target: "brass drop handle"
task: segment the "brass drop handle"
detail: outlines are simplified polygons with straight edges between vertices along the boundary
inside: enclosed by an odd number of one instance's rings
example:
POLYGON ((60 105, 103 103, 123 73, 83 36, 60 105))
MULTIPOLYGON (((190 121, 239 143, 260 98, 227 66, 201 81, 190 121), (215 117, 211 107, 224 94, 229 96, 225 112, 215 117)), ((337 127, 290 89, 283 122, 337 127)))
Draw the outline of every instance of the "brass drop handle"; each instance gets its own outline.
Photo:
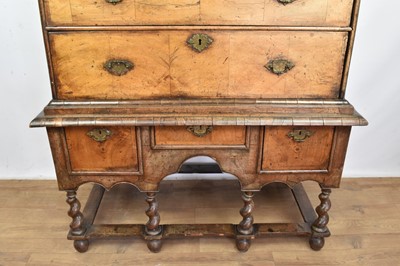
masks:
POLYGON ((195 51, 200 53, 201 52, 206 49, 211 45, 214 40, 209 36, 207 34, 197 33, 199 34, 194 34, 188 38, 190 39, 187 40, 187 44, 195 51))
POLYGON ((105 0, 106 2, 111 4, 115 5, 122 2, 124 0, 105 0))
POLYGON ((85 134, 94 140, 98 142, 103 142, 107 140, 112 134, 112 131, 111 131, 107 129, 93 129, 89 131, 85 134))
POLYGON ((187 130, 193 134, 194 135, 198 137, 203 137, 207 135, 212 132, 213 128, 212 126, 198 125, 200 126, 187 126, 187 130))
POLYGON ((277 0, 278 2, 284 5, 294 2, 296 0, 277 0))
POLYGON ((134 64, 131 61, 123 59, 111 59, 104 63, 104 67, 110 74, 118 76, 121 76, 126 74, 134 68, 134 64))
POLYGON ((295 65, 294 63, 286 59, 278 58, 276 59, 270 60, 264 67, 269 71, 274 74, 279 75, 286 73, 292 69, 295 65))
POLYGON ((293 130, 291 131, 287 134, 289 138, 290 138, 297 142, 304 142, 305 140, 313 135, 313 132, 303 129, 299 129, 301 130, 293 130))

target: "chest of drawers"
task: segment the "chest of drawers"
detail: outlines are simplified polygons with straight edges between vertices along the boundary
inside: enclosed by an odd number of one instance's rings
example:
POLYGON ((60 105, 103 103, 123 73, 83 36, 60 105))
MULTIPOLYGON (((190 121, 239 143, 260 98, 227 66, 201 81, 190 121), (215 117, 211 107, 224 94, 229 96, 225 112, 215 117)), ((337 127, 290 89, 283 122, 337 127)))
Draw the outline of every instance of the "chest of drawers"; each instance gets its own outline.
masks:
POLYGON ((320 250, 329 231, 327 227, 330 189, 339 187, 351 127, 368 124, 344 98, 359 5, 359 0, 258 0, 250 2, 245 0, 174 0, 170 1, 140 0, 39 0, 52 87, 53 99, 31 123, 31 127, 46 127, 54 160, 59 188, 66 192, 72 220, 69 236, 79 252, 87 251, 90 238, 110 236, 140 236, 147 240, 150 250, 156 252, 161 249, 161 239, 173 236, 214 235, 235 237, 239 251, 246 251, 254 237, 283 232, 309 235, 312 249, 320 250), (240 182, 244 205, 240 212, 243 218, 238 225, 161 225, 156 196, 160 182, 169 174, 186 172, 185 161, 197 156, 208 156, 217 162, 217 171, 233 174, 240 182), (120 183, 130 183, 146 194, 148 222, 143 225, 112 225, 94 226, 93 222, 104 191, 120 183), (304 218, 304 224, 253 224, 253 195, 264 186, 274 182, 282 182, 291 187, 304 218), (317 214, 311 210, 300 183, 306 180, 318 181, 322 189, 317 214), (79 186, 87 182, 96 183, 84 212, 75 194, 79 186))

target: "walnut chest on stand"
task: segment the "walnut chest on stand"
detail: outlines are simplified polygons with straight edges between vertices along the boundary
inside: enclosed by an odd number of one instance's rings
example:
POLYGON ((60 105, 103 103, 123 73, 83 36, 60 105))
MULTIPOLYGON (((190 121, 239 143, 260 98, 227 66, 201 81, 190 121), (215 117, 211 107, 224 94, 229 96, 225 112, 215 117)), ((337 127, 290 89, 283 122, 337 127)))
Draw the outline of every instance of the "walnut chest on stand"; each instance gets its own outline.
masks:
POLYGON ((91 239, 98 237, 143 237, 153 253, 160 251, 162 239, 182 236, 225 236, 235 238, 239 251, 248 251, 252 239, 276 233, 307 235, 312 249, 319 250, 330 233, 327 227, 331 188, 339 188, 351 127, 368 124, 344 98, 360 0, 258 0, 254 1, 174 0, 103 0, 91 1, 69 0, 39 0, 52 89, 53 99, 31 123, 31 127, 46 127, 54 160, 59 188, 67 193, 68 213, 72 220, 68 237, 79 252, 86 252, 91 239), (181 172, 187 160, 200 155, 209 157, 216 161, 220 170, 235 176, 240 183, 244 205, 239 211, 243 219, 236 224, 193 224, 189 225, 161 224, 156 197, 160 182, 168 175, 181 172), (149 219, 146 224, 122 224, 92 225, 105 191, 120 183, 131 184, 142 192, 149 207, 145 212, 149 219), (297 224, 258 224, 253 222, 254 196, 263 186, 280 181, 291 188, 304 221, 297 224), (316 181, 321 185, 320 203, 315 213, 300 183, 306 180, 316 181), (77 193, 79 186, 87 182, 95 183, 85 209, 81 211, 77 193))

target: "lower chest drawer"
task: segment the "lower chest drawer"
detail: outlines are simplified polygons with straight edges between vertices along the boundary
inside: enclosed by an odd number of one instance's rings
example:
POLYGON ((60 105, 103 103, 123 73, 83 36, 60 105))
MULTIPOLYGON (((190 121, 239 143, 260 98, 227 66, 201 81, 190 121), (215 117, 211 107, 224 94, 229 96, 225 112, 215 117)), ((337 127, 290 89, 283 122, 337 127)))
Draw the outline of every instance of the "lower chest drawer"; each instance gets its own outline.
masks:
POLYGON ((175 97, 188 98, 194 97, 201 98, 337 98, 340 92, 345 53, 347 46, 347 32, 259 31, 224 31, 220 30, 210 31, 171 31, 167 31, 54 33, 50 34, 52 62, 57 99, 149 99, 175 97))

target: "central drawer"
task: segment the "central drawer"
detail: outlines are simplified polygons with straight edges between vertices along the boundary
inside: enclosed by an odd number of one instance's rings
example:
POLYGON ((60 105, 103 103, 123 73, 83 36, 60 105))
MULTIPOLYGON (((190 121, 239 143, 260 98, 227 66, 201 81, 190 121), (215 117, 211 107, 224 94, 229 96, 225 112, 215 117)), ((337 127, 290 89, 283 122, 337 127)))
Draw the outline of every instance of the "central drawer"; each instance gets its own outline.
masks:
POLYGON ((221 149, 225 148, 242 149, 247 149, 249 144, 249 130, 244 126, 207 126, 174 126, 154 127, 152 130, 152 138, 151 140, 153 149, 212 149, 216 148, 221 149))
POLYGON ((263 31, 237 31, 233 30, 183 31, 90 32, 50 33, 50 42, 55 85, 58 99, 145 99, 175 97, 189 98, 193 97, 206 98, 337 98, 341 88, 341 80, 345 54, 347 46, 348 32, 263 31))

